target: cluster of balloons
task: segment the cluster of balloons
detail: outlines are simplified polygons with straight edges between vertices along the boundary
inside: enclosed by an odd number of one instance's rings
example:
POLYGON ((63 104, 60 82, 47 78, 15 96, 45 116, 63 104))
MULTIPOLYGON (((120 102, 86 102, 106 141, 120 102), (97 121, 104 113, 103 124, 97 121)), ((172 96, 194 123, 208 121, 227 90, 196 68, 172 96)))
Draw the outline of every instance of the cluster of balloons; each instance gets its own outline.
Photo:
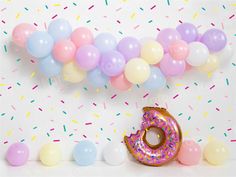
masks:
MULTIPOLYGON (((88 166, 93 164, 96 160, 97 155, 97 151, 96 147, 93 142, 86 140, 78 142, 78 143, 74 148, 73 153, 72 151, 73 158, 76 163, 81 166, 88 166)), ((126 161, 127 155, 126 149, 124 145, 118 142, 109 142, 105 147, 103 151, 103 157, 106 163, 110 165, 120 165, 126 161)), ((21 166, 26 164, 29 158, 29 149, 27 145, 23 143, 14 143, 9 147, 7 152, 6 155, 6 159, 11 166, 21 166)), ((39 158, 42 164, 46 166, 54 166, 58 164, 61 160, 62 158, 62 153, 61 149, 59 145, 55 143, 50 143, 43 145, 39 153, 39 158)))
POLYGON ((149 39, 142 42, 133 37, 125 37, 118 42, 114 36, 109 33, 104 33, 98 34, 95 38, 90 30, 84 27, 76 28, 73 32, 71 25, 65 19, 59 19, 51 22, 48 27, 48 31, 37 31, 33 25, 24 23, 17 25, 13 31, 12 36, 15 43, 20 46, 26 48, 29 54, 38 59, 39 63, 39 69, 46 77, 52 77, 62 73, 64 80, 73 83, 78 83, 87 78, 94 87, 102 87, 109 82, 114 88, 125 91, 132 87, 133 84, 143 84, 146 89, 158 89, 166 86, 166 78, 182 75, 188 68, 195 67, 205 72, 212 72, 217 69, 219 65, 232 55, 232 48, 227 43, 226 35, 220 29, 210 29, 201 35, 193 24, 185 23, 178 25, 176 29, 171 28, 167 28, 160 31, 156 39, 149 39))

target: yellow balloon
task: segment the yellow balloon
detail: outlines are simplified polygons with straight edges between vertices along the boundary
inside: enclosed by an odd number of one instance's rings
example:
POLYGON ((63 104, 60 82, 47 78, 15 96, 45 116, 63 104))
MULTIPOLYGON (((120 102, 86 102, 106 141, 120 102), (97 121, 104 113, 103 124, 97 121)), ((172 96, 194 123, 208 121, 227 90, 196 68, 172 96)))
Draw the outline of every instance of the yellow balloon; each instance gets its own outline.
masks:
POLYGON ((217 68, 218 70, 219 64, 219 60, 216 55, 210 54, 205 64, 197 68, 199 69, 199 70, 207 73, 215 71, 217 68))
POLYGON ((227 146, 222 142, 215 140, 208 142, 204 149, 204 156, 205 158, 210 164, 215 165, 219 165, 224 164, 229 157, 229 150, 227 146))
POLYGON ((45 145, 41 148, 39 156, 40 156, 40 161, 41 161, 43 165, 48 166, 52 166, 56 165, 60 162, 62 154, 61 156, 61 150, 59 146, 60 145, 58 145, 54 143, 49 143, 45 145))
POLYGON ((155 64, 159 63, 162 58, 163 58, 164 52, 163 47, 157 42, 153 40, 148 40, 150 41, 145 42, 141 49, 141 58, 143 58, 147 63, 151 64, 155 64))
POLYGON ((64 80, 72 83, 78 83, 82 81, 86 76, 86 71, 81 70, 75 63, 76 62, 72 61, 68 63, 66 63, 63 67, 62 72, 64 80))
POLYGON ((134 84, 141 84, 147 80, 150 74, 150 69, 149 65, 146 61, 141 58, 134 58, 129 60, 125 67, 125 76, 129 82, 133 83, 134 84))

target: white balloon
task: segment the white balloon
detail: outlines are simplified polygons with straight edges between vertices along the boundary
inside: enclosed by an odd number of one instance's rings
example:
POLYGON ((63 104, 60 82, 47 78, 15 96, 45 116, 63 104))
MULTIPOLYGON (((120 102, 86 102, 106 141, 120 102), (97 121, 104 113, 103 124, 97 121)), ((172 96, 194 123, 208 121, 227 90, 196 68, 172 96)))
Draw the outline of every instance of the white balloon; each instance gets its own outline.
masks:
POLYGON ((228 44, 227 44, 224 49, 223 49, 220 51, 216 53, 214 53, 218 56, 219 60, 220 63, 223 64, 230 60, 233 55, 233 51, 232 47, 228 44))
POLYGON ((189 44, 189 54, 186 60, 187 63, 192 66, 200 66, 205 64, 209 55, 209 51, 207 47, 207 46, 200 42, 193 42, 189 44))
POLYGON ((106 163, 108 163, 110 165, 120 165, 125 161, 127 157, 127 153, 126 149, 123 144, 116 142, 111 142, 106 145, 106 146, 103 150, 103 157, 106 163))

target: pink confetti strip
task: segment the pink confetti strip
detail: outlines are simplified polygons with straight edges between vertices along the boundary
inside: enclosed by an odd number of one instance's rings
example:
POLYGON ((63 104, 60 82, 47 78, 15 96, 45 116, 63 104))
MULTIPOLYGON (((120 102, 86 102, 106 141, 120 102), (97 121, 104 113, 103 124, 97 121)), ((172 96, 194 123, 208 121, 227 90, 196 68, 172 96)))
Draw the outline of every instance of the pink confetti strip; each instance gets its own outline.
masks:
POLYGON ((113 99, 118 95, 114 94, 112 97, 111 95, 111 99, 113 99))
POLYGON ((174 99, 178 97, 179 95, 180 94, 176 94, 173 98, 174 99))

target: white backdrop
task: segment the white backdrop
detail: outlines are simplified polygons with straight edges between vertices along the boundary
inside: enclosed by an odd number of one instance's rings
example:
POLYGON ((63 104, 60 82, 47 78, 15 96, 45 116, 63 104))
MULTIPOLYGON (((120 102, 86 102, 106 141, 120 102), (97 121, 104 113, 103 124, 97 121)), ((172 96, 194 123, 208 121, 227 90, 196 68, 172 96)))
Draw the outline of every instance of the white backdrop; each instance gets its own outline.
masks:
POLYGON ((85 82, 74 85, 63 82, 60 77, 52 78, 52 84, 37 71, 37 61, 11 43, 11 32, 15 25, 22 22, 35 23, 39 30, 44 30, 53 17, 67 19, 74 27, 85 26, 91 29, 95 35, 106 30, 116 36, 118 40, 125 36, 131 35, 140 39, 146 37, 157 37, 157 28, 162 29, 166 27, 176 27, 180 21, 194 23, 202 34, 208 28, 216 27, 224 30, 228 37, 230 43, 235 47, 236 31, 236 19, 233 15, 236 11, 235 1, 207 0, 197 1, 189 0, 163 1, 125 0, 89 1, 35 0, 0 0, 0 41, 1 46, 0 55, 0 153, 2 160, 8 146, 15 141, 21 141, 27 143, 30 147, 32 160, 37 159, 37 153, 42 144, 53 141, 62 145, 65 159, 70 159, 72 149, 77 141, 84 139, 88 139, 96 143, 100 154, 103 147, 108 141, 121 141, 123 136, 139 129, 142 115, 142 107, 158 104, 163 107, 168 107, 169 112, 173 114, 180 123, 185 139, 194 139, 203 146, 209 139, 214 138, 223 140, 231 147, 232 157, 236 158, 236 142, 230 142, 236 138, 236 98, 235 94, 236 86, 236 59, 235 55, 227 65, 222 67, 210 77, 194 71, 188 72, 181 78, 174 78, 168 82, 168 88, 161 91, 150 92, 142 88, 135 87, 130 91, 122 93, 110 87, 95 89, 85 82), (173 99, 176 94, 180 95, 173 99))

